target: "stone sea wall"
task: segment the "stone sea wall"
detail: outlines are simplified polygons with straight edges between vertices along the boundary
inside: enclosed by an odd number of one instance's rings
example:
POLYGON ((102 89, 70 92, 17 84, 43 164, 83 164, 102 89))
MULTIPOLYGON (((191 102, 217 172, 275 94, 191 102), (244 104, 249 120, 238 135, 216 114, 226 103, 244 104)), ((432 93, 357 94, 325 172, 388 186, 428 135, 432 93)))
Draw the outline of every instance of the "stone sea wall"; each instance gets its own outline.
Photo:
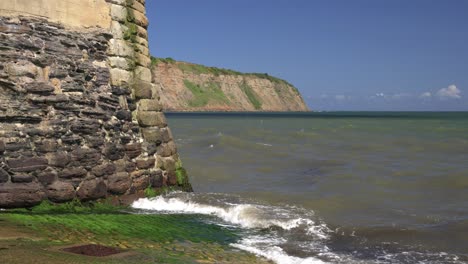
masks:
POLYGON ((151 82, 150 61, 147 36, 148 23, 145 12, 145 0, 87 0, 63 1, 54 8, 55 0, 41 0, 45 7, 53 9, 45 11, 39 6, 32 8, 24 4, 24 0, 2 0, 0 10, 0 208, 24 207, 36 205, 42 201, 64 202, 76 199, 93 200, 115 195, 141 195, 144 190, 170 187, 190 191, 191 187, 180 161, 172 136, 160 107, 158 91, 151 82), (76 11, 95 12, 101 17, 81 26, 81 19, 61 19, 63 11, 81 5, 76 11))

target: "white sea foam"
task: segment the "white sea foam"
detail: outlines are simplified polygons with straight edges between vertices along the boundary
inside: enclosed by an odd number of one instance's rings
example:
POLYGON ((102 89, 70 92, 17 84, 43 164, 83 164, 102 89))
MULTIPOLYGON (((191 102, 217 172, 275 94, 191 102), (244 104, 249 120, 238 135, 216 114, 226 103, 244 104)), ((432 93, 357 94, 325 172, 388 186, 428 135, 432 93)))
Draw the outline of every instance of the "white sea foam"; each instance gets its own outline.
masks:
MULTIPOLYGON (((293 213, 288 213, 285 209, 274 207, 255 204, 243 203, 238 204, 225 202, 219 205, 206 204, 193 201, 187 196, 179 197, 159 197, 148 199, 140 199, 134 202, 132 207, 139 209, 169 213, 197 214, 212 215, 221 219, 226 223, 248 229, 262 229, 272 227, 278 227, 284 230, 291 230, 297 228, 301 228, 315 240, 327 239, 327 227, 322 224, 317 224, 311 219, 305 217, 301 217, 293 213)), ((280 264, 309 264, 324 263, 323 261, 313 257, 305 258, 301 258, 289 255, 279 246, 287 241, 279 236, 253 235, 248 235, 232 246, 266 258, 280 264)))

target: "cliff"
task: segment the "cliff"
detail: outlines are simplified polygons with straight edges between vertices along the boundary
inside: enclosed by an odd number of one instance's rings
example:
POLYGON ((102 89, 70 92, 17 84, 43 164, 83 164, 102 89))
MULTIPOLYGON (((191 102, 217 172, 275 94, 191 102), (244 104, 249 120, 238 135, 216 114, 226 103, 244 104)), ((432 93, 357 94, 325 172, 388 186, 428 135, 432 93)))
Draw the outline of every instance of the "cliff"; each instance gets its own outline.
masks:
POLYGON ((283 80, 266 74, 252 73, 246 73, 189 63, 176 61, 170 58, 164 59, 152 58, 152 68, 153 82, 159 90, 161 103, 164 110, 173 111, 309 111, 309 110, 299 92, 294 86, 283 80))

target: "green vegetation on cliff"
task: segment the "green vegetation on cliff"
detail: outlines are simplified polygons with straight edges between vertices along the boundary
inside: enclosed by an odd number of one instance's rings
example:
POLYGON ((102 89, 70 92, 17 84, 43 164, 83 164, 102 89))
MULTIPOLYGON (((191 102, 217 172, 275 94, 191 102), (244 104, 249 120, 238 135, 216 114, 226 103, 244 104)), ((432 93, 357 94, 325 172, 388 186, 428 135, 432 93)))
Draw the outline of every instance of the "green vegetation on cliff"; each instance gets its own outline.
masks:
POLYGON ((263 79, 269 80, 274 83, 283 83, 292 87, 297 90, 293 85, 286 81, 277 77, 271 76, 267 73, 244 73, 228 69, 213 67, 206 66, 198 64, 182 62, 179 62, 170 57, 166 58, 160 58, 152 57, 151 60, 153 65, 158 65, 158 63, 165 63, 176 64, 178 68, 184 72, 188 72, 196 74, 212 74, 216 76, 225 75, 251 76, 254 76, 263 79))
POLYGON ((204 85, 199 85, 189 81, 185 79, 184 82, 185 86, 191 91, 194 97, 188 104, 192 107, 201 107, 206 105, 210 102, 223 103, 227 102, 227 98, 221 89, 218 83, 212 82, 207 83, 204 85))

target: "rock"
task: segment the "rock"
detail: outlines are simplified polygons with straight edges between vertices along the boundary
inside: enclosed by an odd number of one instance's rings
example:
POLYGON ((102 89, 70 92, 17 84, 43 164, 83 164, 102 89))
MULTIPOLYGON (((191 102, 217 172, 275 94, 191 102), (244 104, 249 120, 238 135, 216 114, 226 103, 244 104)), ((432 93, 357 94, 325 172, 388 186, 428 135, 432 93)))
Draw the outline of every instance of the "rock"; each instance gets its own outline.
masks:
POLYGON ((116 112, 116 117, 120 120, 127 121, 131 122, 132 120, 132 113, 130 111, 124 110, 120 110, 116 112))
POLYGON ((10 177, 9 173, 3 169, 1 167, 0 170, 0 184, 3 183, 8 182, 8 181, 10 177))
POLYGON ((106 197, 107 193, 107 186, 103 180, 95 179, 91 179, 93 180, 87 180, 82 182, 77 189, 76 194, 79 199, 83 201, 93 200, 106 197))
POLYGON ((150 174, 150 183, 152 187, 159 188, 163 186, 163 175, 162 171, 158 169, 159 170, 152 171, 150 174))
POLYGON ((31 83, 25 86, 26 90, 26 91, 30 93, 41 94, 49 94, 53 92, 54 92, 55 88, 52 86, 46 83, 40 82, 34 82, 36 83, 31 83))
POLYGON ((173 158, 172 157, 168 157, 166 158, 162 158, 162 169, 169 171, 175 171, 176 169, 176 164, 173 158))
POLYGON ((132 144, 128 144, 124 146, 125 152, 126 155, 131 159, 138 157, 142 152, 142 144, 140 143, 134 143, 132 144))
POLYGON ((141 191, 145 189, 149 186, 150 186, 150 179, 149 175, 143 172, 134 172, 131 174, 132 182, 132 190, 135 191, 141 191))
POLYGON ((128 71, 120 69, 114 68, 110 70, 111 76, 111 85, 116 86, 123 86, 127 85, 127 87, 129 83, 131 83, 132 78, 132 74, 128 71))
POLYGON ((17 172, 30 172, 38 170, 42 170, 46 168, 48 163, 48 159, 41 157, 35 157, 31 158, 25 158, 11 159, 7 160, 7 163, 11 170, 17 172))
POLYGON ((163 127, 167 126, 166 118, 162 112, 146 111, 138 111, 137 115, 137 119, 140 126, 146 127, 150 127, 154 126, 163 127))
POLYGON ((141 159, 137 159, 136 161, 136 165, 138 169, 148 169, 154 167, 155 163, 155 159, 154 157, 150 157, 150 158, 141 159))
POLYGON ((167 181, 168 185, 172 186, 177 185, 177 177, 175 171, 167 171, 167 181))
POLYGON ((131 182, 129 174, 126 172, 122 172, 109 176, 108 181, 108 191, 113 194, 122 194, 126 192, 130 187, 131 186, 131 182))
POLYGON ((50 153, 46 154, 46 157, 48 161, 48 164, 51 166, 63 168, 70 162, 70 156, 65 152, 56 152, 54 153, 50 153))
POLYGON ((80 134, 84 134, 88 135, 92 134, 96 134, 99 130, 101 126, 98 120, 88 119, 79 119, 72 122, 70 128, 71 131, 80 134))
POLYGON ((101 159, 101 154, 96 149, 82 148, 78 148, 71 152, 71 159, 73 163, 81 166, 88 167, 93 167, 97 165, 101 159))
POLYGON ((114 144, 107 144, 105 150, 104 149, 105 157, 108 158, 110 160, 118 160, 122 158, 125 154, 123 150, 124 150, 122 146, 114 144))
POLYGON ((39 142, 35 142, 35 149, 36 151, 44 153, 49 152, 55 152, 57 149, 58 144, 57 143, 55 140, 47 140, 48 139, 39 142))
POLYGON ((106 164, 99 165, 95 167, 92 169, 92 173, 97 177, 101 177, 106 175, 110 175, 116 172, 116 167, 114 164, 110 163, 106 163, 106 164))
POLYGON ((138 103, 138 110, 147 111, 161 111, 162 109, 161 104, 160 106, 159 100, 155 99, 140 99, 138 103))
MULTIPOLYGON (((150 99, 153 97, 152 84, 148 82, 138 81, 132 86, 134 95, 136 99, 150 99)), ((145 109, 140 109, 143 110, 145 109)))
POLYGON ((177 150, 174 142, 172 140, 171 142, 165 143, 160 145, 158 148, 157 154, 163 157, 168 157, 173 155, 176 154, 177 150))
POLYGON ((75 190, 72 184, 67 182, 57 181, 47 187, 47 195, 49 200, 53 202, 65 202, 73 200, 75 197, 75 190))
POLYGON ((5 145, 4 141, 0 140, 0 154, 3 154, 5 151, 5 145))
POLYGON ((27 207, 31 207, 36 205, 40 203, 46 196, 44 189, 39 183, 6 183, 0 186, 0 208, 10 208, 27 207))
POLYGON ((28 183, 33 181, 34 177, 32 175, 24 174, 15 174, 11 176, 11 181, 14 183, 28 183))
POLYGON ((40 183, 45 186, 50 184, 54 182, 57 179, 58 175, 57 171, 51 168, 47 168, 47 169, 37 174, 37 178, 40 183))
POLYGON ((67 179, 76 178, 82 178, 87 175, 87 171, 82 167, 76 167, 72 168, 67 168, 62 171, 58 173, 58 177, 61 178, 67 179))
POLYGON ((135 170, 136 169, 136 165, 134 162, 128 161, 124 159, 121 159, 114 162, 114 163, 116 167, 116 171, 119 172, 131 172, 135 170))

